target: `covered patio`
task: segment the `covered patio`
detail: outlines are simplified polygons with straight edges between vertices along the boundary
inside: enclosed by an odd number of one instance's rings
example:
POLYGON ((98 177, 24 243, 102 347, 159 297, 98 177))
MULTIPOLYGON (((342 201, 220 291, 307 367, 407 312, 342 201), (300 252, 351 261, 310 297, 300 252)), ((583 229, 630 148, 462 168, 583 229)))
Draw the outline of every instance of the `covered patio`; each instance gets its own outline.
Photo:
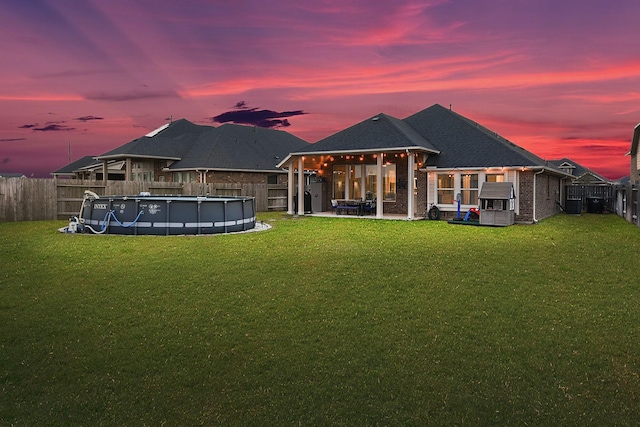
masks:
POLYGON ((359 203, 370 202, 376 208, 371 217, 380 219, 400 216, 410 221, 426 214, 427 175, 423 168, 429 156, 437 155, 441 152, 405 122, 391 116, 381 113, 308 146, 301 151, 290 153, 278 166, 288 170, 288 188, 287 213, 305 215, 304 204, 299 202, 295 213, 294 195, 298 201, 304 200, 305 188, 305 174, 313 174, 325 184, 319 196, 325 211, 330 210, 331 200, 359 203))
POLYGON ((382 150, 357 150, 351 151, 291 153, 279 166, 288 170, 287 213, 292 214, 322 216, 336 216, 353 218, 396 219, 411 220, 423 218, 426 205, 426 174, 419 171, 430 151, 423 148, 413 146, 382 150), (325 209, 311 212, 305 211, 304 203, 295 203, 304 200, 307 187, 306 176, 313 174, 325 184, 321 195, 325 209), (355 210, 340 214, 340 210, 332 206, 332 202, 347 205, 351 204, 355 210), (355 206, 366 203, 369 209, 365 214, 355 206))

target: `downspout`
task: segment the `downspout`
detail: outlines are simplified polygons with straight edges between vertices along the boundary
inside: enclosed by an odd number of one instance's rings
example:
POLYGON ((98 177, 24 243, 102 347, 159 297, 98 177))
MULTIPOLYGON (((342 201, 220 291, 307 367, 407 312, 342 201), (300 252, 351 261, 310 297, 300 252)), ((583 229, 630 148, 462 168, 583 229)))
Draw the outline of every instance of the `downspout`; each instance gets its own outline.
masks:
POLYGON ((533 222, 534 224, 538 222, 537 218, 536 217, 536 177, 544 172, 544 169, 541 169, 541 170, 533 175, 533 222))

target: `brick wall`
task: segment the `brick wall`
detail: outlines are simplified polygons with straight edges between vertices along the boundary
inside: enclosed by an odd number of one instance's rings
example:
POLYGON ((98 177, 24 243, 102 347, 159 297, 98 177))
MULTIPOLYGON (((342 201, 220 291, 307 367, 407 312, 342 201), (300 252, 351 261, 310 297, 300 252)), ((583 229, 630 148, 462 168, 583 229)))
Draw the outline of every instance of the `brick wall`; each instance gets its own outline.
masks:
POLYGON ((517 196, 519 200, 519 212, 516 216, 516 222, 530 223, 536 220, 540 220, 556 214, 560 212, 560 207, 557 202, 560 196, 561 177, 544 173, 536 175, 533 171, 525 171, 519 173, 519 193, 517 196), (533 207, 533 183, 534 175, 536 180, 535 190, 536 192, 536 210, 534 216, 533 207))

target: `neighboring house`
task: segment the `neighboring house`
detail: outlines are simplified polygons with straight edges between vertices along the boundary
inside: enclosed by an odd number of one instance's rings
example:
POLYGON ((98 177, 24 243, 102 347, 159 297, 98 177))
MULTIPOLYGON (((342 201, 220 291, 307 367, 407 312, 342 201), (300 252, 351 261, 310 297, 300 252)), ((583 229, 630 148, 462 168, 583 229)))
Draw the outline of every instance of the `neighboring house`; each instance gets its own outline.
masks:
POLYGON ((605 178, 593 171, 568 158, 564 158, 557 160, 549 160, 548 164, 568 174, 573 176, 572 184, 593 185, 611 185, 613 182, 605 178))
POLYGON ((6 173, 0 172, 0 178, 26 178, 26 175, 25 175, 21 173, 6 173))
MULTIPOLYGON (((96 160, 95 156, 85 156, 51 173, 55 179, 79 179, 102 180, 104 179, 103 175, 104 171, 102 162, 96 160)), ((108 180, 124 180, 124 161, 112 161, 108 163, 108 180)))
POLYGON ((176 182, 223 183, 261 183, 286 184, 286 173, 275 165, 290 152, 305 148, 309 143, 287 132, 257 127, 229 124, 224 124, 219 127, 197 125, 182 119, 160 127, 146 135, 96 157, 103 165, 103 169, 122 161, 124 180, 176 182))
POLYGON ((267 178, 280 183, 286 183, 286 173, 275 165, 291 151, 306 147, 307 142, 287 132, 256 127, 231 124, 225 124, 219 127, 196 125, 183 118, 165 125, 137 139, 98 156, 86 156, 52 173, 54 177, 83 179, 112 180, 213 183, 222 181, 227 182, 267 182, 267 178), (108 173, 105 177, 105 168, 108 173))
POLYGON ((630 183, 633 185, 640 185, 640 157, 638 154, 638 145, 640 137, 640 123, 635 126, 632 139, 631 148, 628 154, 631 156, 630 169, 630 183))
MULTIPOLYGON (((293 213, 295 185, 294 175, 296 170, 315 171, 325 184, 323 192, 325 205, 330 206, 330 199, 346 199, 373 198, 384 203, 376 203, 376 216, 381 219, 384 214, 404 214, 409 219, 425 216, 432 205, 437 205, 445 219, 456 215, 459 198, 463 212, 478 205, 478 195, 483 182, 512 182, 516 193, 515 218, 517 222, 531 223, 560 212, 559 202, 564 199, 564 184, 572 178, 569 174, 548 166, 544 160, 467 118, 437 104, 401 120, 382 113, 297 151, 293 151, 278 165, 289 170, 288 212, 293 213)), ((303 198, 303 176, 298 174, 297 199, 303 198)), ((305 213, 301 203, 297 213, 305 213)))

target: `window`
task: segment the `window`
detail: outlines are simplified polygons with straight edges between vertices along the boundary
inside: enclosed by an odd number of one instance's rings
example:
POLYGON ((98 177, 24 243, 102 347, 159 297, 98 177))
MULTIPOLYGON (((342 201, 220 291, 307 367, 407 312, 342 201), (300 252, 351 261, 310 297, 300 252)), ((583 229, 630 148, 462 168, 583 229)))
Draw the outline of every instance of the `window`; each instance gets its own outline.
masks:
POLYGON ((345 199, 346 177, 347 165, 335 165, 333 168, 333 197, 337 199, 345 199))
POLYGON ((376 170, 376 165, 365 165, 365 191, 366 189, 365 199, 370 200, 376 198, 377 191, 376 170))
POLYGON ((478 174, 463 174, 461 177, 461 197, 462 195, 461 203, 465 205, 478 205, 478 174))
MULTIPOLYGON (((333 168, 333 198, 340 199, 354 199, 359 198, 372 199, 376 197, 377 191, 377 165, 335 165, 333 168)), ((395 164, 387 164, 383 166, 383 200, 388 201, 395 201, 396 197, 396 185, 397 181, 395 164)))
POLYGON ((276 174, 269 174, 267 177, 267 184, 269 184, 273 185, 278 184, 278 175, 276 174))
POLYGON ((350 165, 349 170, 349 199, 362 199, 362 173, 363 165, 350 165))
POLYGON ((495 199, 485 199, 484 202, 484 208, 488 210, 504 210, 505 206, 505 200, 495 199))
POLYGON ((154 166, 152 162, 132 162, 132 179, 135 181, 144 181, 142 182, 150 181, 154 181, 154 166))
POLYGON ((485 181, 488 182, 504 182, 505 180, 504 174, 486 174, 485 177, 485 181))
POLYGON ((455 189, 454 174, 438 174, 437 179, 437 186, 438 204, 451 204, 455 199, 454 193, 455 189))
POLYGON ((383 166, 383 201, 395 201, 396 195, 396 164, 387 164, 383 166))
POLYGON ((173 182, 179 182, 184 183, 195 182, 195 172, 174 172, 173 177, 173 182))

